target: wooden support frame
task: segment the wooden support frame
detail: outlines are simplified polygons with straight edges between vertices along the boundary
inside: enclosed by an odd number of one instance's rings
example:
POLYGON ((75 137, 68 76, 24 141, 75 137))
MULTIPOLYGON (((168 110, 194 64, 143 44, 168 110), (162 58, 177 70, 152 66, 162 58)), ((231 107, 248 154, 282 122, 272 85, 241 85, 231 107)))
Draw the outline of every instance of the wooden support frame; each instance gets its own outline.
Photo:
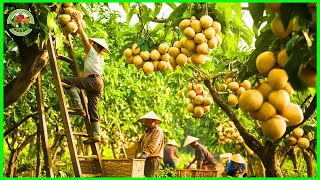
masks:
POLYGON ((46 176, 49 177, 54 177, 53 167, 52 162, 50 148, 48 139, 47 126, 45 116, 45 112, 43 98, 42 88, 41 84, 42 80, 41 79, 41 74, 39 74, 36 81, 35 86, 36 84, 36 93, 37 105, 39 117, 40 132, 41 136, 41 141, 44 157, 45 165, 44 167, 46 172, 46 176))

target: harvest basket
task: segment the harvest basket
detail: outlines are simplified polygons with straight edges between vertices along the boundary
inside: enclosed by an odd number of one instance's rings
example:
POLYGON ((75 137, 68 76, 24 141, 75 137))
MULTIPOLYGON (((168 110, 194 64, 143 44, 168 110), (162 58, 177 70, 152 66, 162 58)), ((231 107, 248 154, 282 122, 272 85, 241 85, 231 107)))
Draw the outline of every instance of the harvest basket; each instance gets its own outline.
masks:
MULTIPOLYGON (((102 159, 102 164, 105 174, 106 177, 144 177, 144 171, 145 159, 102 159)), ((99 170, 98 161, 96 160, 81 160, 80 162, 81 170, 83 174, 97 174, 101 173, 99 170)))
POLYGON ((202 170, 186 169, 179 169, 181 170, 176 170, 176 176, 179 177, 217 177, 217 171, 215 170, 202 170))

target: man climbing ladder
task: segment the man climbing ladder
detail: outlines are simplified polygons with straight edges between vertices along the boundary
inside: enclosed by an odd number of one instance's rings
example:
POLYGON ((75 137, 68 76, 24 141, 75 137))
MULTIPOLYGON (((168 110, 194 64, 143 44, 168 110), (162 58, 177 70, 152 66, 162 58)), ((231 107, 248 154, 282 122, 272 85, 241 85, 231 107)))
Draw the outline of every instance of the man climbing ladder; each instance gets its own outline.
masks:
POLYGON ((84 44, 85 55, 84 60, 84 77, 66 77, 61 80, 67 84, 64 88, 68 89, 68 93, 71 98, 71 105, 70 109, 78 111, 83 109, 82 108, 80 97, 78 93, 77 88, 83 89, 86 91, 88 102, 88 108, 90 119, 90 123, 89 138, 82 143, 89 144, 99 142, 101 141, 100 133, 100 129, 98 109, 98 104, 103 88, 103 72, 102 70, 104 58, 101 53, 104 52, 108 54, 110 53, 107 43, 104 39, 96 38, 88 38, 82 27, 80 14, 76 12, 72 13, 73 18, 76 22, 78 27, 78 31, 77 31, 80 35, 84 44))

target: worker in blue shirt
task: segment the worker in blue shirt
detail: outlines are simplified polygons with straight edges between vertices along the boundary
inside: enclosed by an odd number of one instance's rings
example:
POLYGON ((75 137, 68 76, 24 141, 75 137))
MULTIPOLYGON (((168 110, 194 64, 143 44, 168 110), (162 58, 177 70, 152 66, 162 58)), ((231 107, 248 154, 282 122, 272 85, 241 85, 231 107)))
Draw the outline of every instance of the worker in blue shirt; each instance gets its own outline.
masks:
POLYGON ((247 176, 246 171, 246 167, 244 158, 239 154, 236 154, 231 156, 231 159, 227 165, 226 173, 228 176, 237 177, 245 177, 247 176))

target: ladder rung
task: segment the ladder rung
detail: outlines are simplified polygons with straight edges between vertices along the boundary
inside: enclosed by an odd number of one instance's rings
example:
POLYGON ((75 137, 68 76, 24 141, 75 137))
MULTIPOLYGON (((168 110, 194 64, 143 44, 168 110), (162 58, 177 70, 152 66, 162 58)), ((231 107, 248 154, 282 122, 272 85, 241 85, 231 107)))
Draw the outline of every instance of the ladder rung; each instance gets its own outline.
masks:
POLYGON ((78 136, 85 137, 89 137, 87 133, 81 132, 73 132, 73 135, 78 136))
POLYGON ((98 174, 82 174, 81 177, 102 177, 102 174, 100 173, 96 173, 98 174))
POLYGON ((70 63, 70 64, 74 62, 71 58, 61 55, 58 55, 57 59, 59 59, 66 62, 70 63))
POLYGON ((91 158, 96 159, 99 157, 96 155, 90 155, 86 156, 78 156, 79 160, 82 159, 93 159, 91 158))
POLYGON ((79 111, 77 110, 78 111, 74 110, 68 109, 68 113, 70 114, 77 115, 85 116, 85 114, 84 110, 79 111))
POLYGON ((55 162, 54 165, 57 166, 65 166, 67 164, 63 162, 58 161, 60 162, 55 162))

